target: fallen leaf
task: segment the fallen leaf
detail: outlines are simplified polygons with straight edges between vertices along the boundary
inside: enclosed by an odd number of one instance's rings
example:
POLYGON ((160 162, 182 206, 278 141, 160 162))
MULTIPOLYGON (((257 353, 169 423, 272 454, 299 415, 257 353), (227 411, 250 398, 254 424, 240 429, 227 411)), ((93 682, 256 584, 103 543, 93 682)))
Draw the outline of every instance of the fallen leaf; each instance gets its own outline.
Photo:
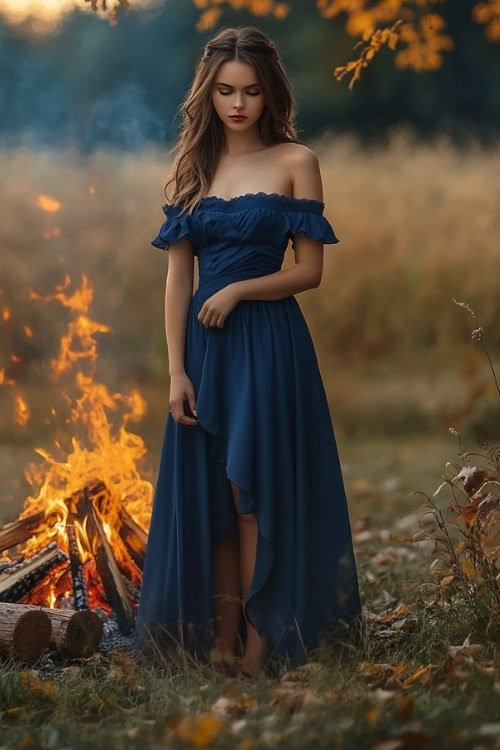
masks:
POLYGON ((205 712, 195 716, 187 716, 182 718, 175 726, 175 731, 180 739, 194 747, 207 747, 212 745, 226 725, 226 723, 209 712, 205 712))
POLYGON ((309 662, 293 670, 286 672, 281 678, 281 682, 291 682, 298 681, 300 682, 308 680, 311 676, 327 672, 324 666, 318 662, 309 662))
POLYGON ((433 664, 426 665, 428 666, 423 666, 418 669, 410 676, 403 683, 405 687, 409 686, 418 682, 425 684, 429 681, 432 670, 437 666, 433 664))

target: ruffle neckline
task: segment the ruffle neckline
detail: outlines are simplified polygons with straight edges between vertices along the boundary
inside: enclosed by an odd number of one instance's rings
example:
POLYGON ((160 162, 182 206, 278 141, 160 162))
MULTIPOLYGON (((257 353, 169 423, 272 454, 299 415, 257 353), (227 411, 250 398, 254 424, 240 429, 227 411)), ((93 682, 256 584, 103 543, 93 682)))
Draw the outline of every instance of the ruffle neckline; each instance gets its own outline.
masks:
MULTIPOLYGON (((260 191, 258 192, 249 192, 226 199, 218 196, 209 195, 201 198, 198 204, 198 209, 201 210, 212 207, 222 211, 231 211, 252 203, 256 200, 265 200, 269 202, 293 211, 300 211, 307 210, 319 214, 323 212, 325 207, 325 203, 316 199, 291 197, 275 192, 268 193, 260 191)), ((182 205, 173 203, 169 204, 168 203, 161 206, 166 214, 168 209, 182 209, 182 205)))

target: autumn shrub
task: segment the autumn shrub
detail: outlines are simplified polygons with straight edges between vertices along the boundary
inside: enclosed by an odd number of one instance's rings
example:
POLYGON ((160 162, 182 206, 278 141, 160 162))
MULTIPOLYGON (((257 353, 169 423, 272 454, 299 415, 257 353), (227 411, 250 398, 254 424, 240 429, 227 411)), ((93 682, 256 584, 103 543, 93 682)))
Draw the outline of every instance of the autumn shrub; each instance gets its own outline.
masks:
MULTIPOLYGON (((449 431, 458 437, 460 449, 458 455, 463 464, 447 462, 442 480, 432 496, 420 491, 411 494, 422 494, 426 499, 424 505, 427 509, 421 517, 420 521, 432 515, 431 522, 414 535, 410 541, 416 543, 425 539, 432 539, 438 555, 430 566, 436 577, 435 590, 445 599, 456 606, 457 617, 462 617, 477 626, 485 624, 487 636, 500 640, 500 445, 492 443, 481 435, 478 439, 478 450, 469 450, 463 444, 461 435, 451 426, 449 431), (445 490, 449 491, 451 499, 444 508, 440 503, 440 497, 445 490), (468 464, 474 456, 474 466, 468 464)), ((468 304, 454 300, 472 315, 475 326, 472 332, 472 343, 481 345, 488 360, 497 392, 500 397, 499 384, 486 343, 484 329, 477 324, 475 313, 468 304)))

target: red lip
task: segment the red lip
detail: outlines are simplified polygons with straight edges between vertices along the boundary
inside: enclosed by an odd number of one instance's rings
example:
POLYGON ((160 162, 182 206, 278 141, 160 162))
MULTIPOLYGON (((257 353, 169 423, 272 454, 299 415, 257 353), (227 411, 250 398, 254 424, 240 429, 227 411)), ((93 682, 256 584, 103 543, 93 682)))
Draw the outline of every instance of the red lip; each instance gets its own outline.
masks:
POLYGON ((231 119, 236 120, 242 120, 247 119, 246 116, 230 116, 231 119))

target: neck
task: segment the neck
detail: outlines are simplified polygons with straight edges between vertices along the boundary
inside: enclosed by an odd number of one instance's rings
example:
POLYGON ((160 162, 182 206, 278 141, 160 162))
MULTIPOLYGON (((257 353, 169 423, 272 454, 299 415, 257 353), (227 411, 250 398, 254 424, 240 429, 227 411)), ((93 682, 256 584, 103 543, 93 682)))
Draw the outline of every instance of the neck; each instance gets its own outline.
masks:
POLYGON ((231 158, 236 157, 263 149, 264 147, 258 134, 257 125, 242 133, 233 131, 226 127, 225 130, 225 147, 223 148, 222 155, 231 158))

